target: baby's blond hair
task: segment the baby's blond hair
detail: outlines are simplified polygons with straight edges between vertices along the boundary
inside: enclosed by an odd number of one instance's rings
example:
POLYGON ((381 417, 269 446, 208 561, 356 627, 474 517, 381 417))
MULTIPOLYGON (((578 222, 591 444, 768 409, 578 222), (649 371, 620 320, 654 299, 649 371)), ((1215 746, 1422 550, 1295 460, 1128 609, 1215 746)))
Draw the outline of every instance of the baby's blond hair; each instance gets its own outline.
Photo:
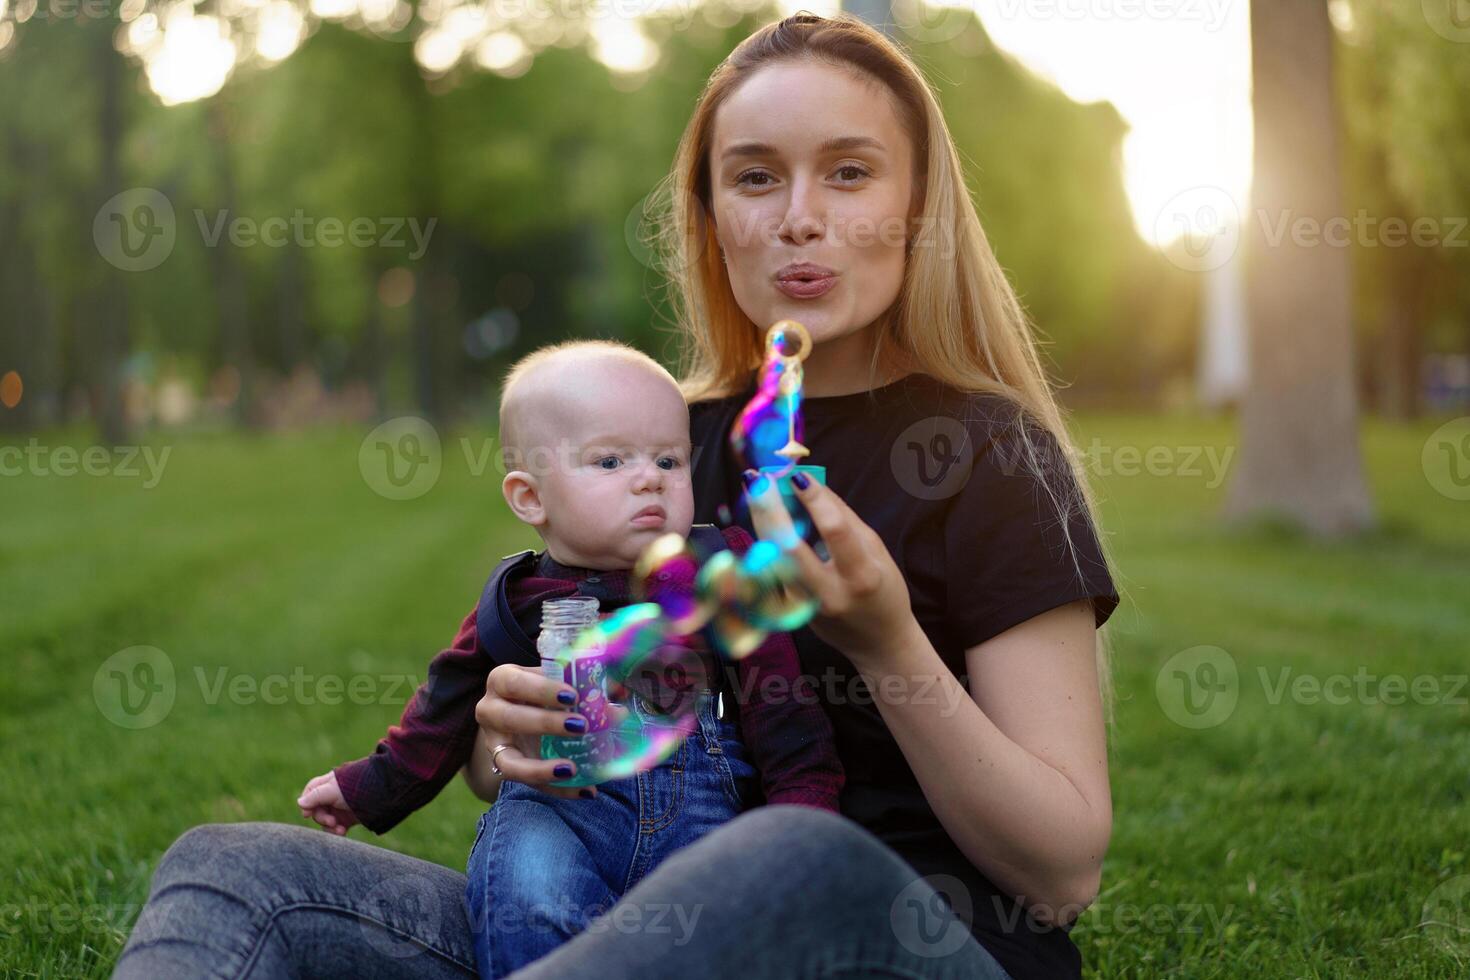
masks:
POLYGON ((605 339, 573 339, 546 345, 523 356, 510 367, 503 379, 499 407, 499 421, 502 459, 508 471, 522 468, 524 441, 527 427, 522 417, 535 387, 529 379, 549 368, 587 358, 613 358, 645 368, 666 380, 673 389, 678 390, 678 382, 666 368, 648 354, 624 342, 605 339))

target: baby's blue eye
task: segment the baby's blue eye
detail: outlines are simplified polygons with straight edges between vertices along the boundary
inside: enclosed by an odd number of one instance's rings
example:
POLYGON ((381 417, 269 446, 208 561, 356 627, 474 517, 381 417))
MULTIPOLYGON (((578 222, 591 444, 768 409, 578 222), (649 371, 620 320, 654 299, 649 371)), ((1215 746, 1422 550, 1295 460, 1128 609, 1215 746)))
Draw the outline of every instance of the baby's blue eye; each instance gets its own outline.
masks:
POLYGON ((678 467, 679 461, 673 457, 664 457, 659 460, 658 465, 665 470, 671 470, 678 467))
POLYGON ((619 458, 615 456, 607 456, 599 458, 595 464, 605 470, 609 470, 616 469, 620 462, 619 458))

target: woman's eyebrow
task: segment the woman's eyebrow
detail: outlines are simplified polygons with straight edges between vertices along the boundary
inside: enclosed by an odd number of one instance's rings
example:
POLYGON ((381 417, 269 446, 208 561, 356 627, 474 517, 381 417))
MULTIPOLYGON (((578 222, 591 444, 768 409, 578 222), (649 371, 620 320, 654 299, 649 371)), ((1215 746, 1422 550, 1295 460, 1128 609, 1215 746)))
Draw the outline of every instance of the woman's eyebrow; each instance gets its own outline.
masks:
MULTIPOLYGON (((863 136, 844 136, 827 139, 818 148, 819 153, 828 153, 867 148, 886 150, 882 142, 873 137, 863 136)), ((743 141, 732 144, 723 152, 722 158, 774 155, 777 151, 771 145, 757 141, 743 141)))

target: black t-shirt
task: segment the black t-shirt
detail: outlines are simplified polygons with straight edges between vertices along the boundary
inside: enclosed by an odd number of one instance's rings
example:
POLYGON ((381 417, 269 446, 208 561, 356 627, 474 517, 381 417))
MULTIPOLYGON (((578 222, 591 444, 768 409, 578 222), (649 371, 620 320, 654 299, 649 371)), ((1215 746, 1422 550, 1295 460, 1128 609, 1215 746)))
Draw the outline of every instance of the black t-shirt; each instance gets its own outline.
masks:
MULTIPOLYGON (((1018 407, 997 395, 963 393, 923 374, 915 374, 869 392, 804 399, 801 407, 810 464, 826 466, 826 483, 881 536, 909 584, 913 613, 947 666, 966 685, 965 650, 1050 609, 1081 598, 1091 598, 1100 626, 1119 603, 1092 526, 1080 502, 1059 505, 1026 464, 1025 442, 1036 448, 1052 489, 1075 487, 1056 441, 1038 426, 1020 427, 1018 407), (1067 548, 1065 524, 1078 562, 1067 548)), ((941 826, 861 679, 846 658, 804 628, 793 633, 803 668, 830 715, 846 776, 841 811, 887 843, 922 875, 953 876, 969 895, 951 895, 951 904, 1014 979, 1080 977, 1080 956, 1065 930, 1035 923, 966 859, 941 826)), ((743 498, 740 464, 729 445, 730 427, 755 390, 752 386, 738 395, 691 405, 695 521, 739 524, 754 532, 743 498)))

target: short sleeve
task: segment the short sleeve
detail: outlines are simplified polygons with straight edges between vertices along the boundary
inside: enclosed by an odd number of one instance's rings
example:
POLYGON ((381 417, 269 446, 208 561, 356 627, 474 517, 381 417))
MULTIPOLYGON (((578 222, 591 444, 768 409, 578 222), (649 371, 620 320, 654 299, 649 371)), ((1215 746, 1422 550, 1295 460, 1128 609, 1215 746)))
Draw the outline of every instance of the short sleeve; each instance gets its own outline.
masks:
POLYGON ((1027 426, 1024 437, 1019 423, 991 418, 965 421, 968 476, 950 501, 944 529, 947 617, 955 642, 966 650, 1050 609, 1084 598, 1092 600, 1097 626, 1103 625, 1120 602, 1094 523, 1060 445, 1051 433, 1035 423, 1027 426))

